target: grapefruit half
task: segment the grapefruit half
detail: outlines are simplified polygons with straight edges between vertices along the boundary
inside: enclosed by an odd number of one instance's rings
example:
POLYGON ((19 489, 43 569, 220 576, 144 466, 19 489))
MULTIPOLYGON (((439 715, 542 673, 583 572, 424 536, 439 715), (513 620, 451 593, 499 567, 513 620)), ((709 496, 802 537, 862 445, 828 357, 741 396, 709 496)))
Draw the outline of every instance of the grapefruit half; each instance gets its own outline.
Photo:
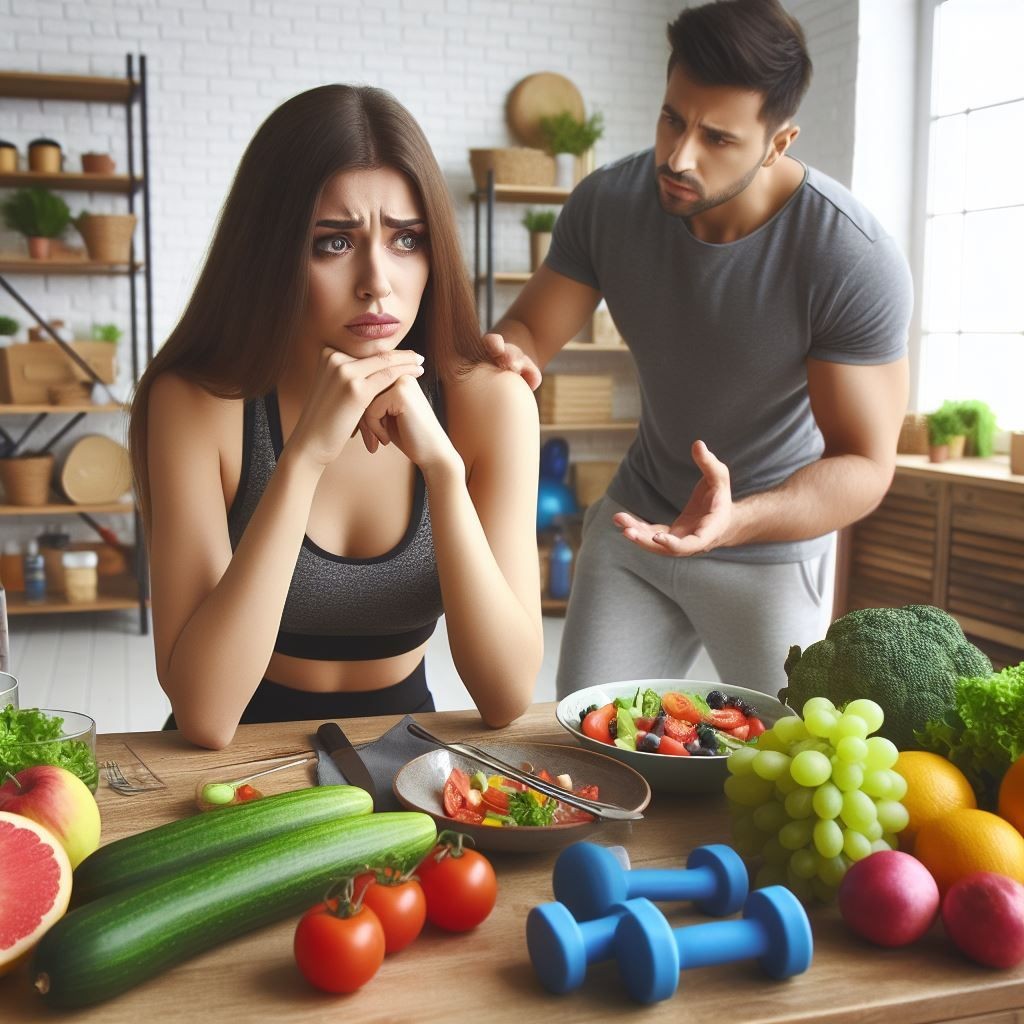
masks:
POLYGON ((0 976, 12 970, 19 961, 26 956, 52 925, 64 915, 68 906, 72 887, 72 870, 68 856, 60 842, 47 829, 30 818, 7 812, 0 811, 0 898, 0 976))

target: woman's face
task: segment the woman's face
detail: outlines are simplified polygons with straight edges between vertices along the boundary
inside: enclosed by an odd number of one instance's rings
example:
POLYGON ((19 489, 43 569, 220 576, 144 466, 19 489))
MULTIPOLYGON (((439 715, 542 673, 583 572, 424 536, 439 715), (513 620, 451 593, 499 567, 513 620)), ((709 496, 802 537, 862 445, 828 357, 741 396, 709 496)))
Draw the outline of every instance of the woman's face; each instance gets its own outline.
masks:
POLYGON ((333 347, 359 359, 395 348, 406 337, 416 318, 430 271, 425 215, 417 191, 406 174, 389 167, 338 173, 327 181, 315 214, 308 294, 302 334, 311 345, 333 347))

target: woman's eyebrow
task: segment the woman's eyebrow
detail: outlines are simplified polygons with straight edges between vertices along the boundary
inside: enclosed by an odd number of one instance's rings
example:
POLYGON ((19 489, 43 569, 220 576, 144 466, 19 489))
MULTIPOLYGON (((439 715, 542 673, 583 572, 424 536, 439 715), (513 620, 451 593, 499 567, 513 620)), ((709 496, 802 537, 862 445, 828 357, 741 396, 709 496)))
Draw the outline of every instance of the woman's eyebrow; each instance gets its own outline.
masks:
MULTIPOLYGON (((316 227, 324 227, 344 230, 360 228, 364 226, 364 222, 362 218, 346 220, 324 219, 316 222, 316 227)), ((424 218, 399 219, 385 215, 381 220, 387 227, 399 229, 426 224, 424 218)))

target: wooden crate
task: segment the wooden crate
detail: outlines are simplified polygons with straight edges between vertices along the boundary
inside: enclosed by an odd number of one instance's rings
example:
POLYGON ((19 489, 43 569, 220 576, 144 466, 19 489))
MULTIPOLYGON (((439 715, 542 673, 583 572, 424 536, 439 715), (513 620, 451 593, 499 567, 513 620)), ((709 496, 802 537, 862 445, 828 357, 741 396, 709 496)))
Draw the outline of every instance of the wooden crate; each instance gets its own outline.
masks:
MULTIPOLYGON (((51 391, 76 382, 86 382, 90 379, 53 341, 11 345, 0 350, 0 397, 3 401, 16 404, 41 404, 51 402, 51 391)), ((113 383, 116 378, 116 358, 117 346, 106 342, 74 341, 71 346, 105 383, 113 383)))
POLYGON ((556 373, 546 375, 537 393, 541 423, 561 425, 599 424, 612 422, 612 401, 613 379, 610 375, 556 373))

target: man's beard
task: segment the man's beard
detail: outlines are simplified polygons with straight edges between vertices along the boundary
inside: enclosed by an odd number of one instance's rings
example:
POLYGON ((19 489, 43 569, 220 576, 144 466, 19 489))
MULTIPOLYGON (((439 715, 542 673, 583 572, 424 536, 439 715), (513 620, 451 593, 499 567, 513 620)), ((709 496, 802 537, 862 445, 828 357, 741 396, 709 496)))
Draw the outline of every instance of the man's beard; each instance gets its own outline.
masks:
POLYGON ((689 219, 731 200, 744 191, 751 183, 762 166, 764 158, 763 156, 745 175, 724 189, 709 196, 705 196, 700 185, 685 173, 679 174, 672 172, 666 163, 661 165, 656 169, 656 184, 659 201, 664 211, 671 215, 689 219), (667 198, 657 181, 661 176, 695 193, 698 198, 690 203, 677 199, 667 198))

